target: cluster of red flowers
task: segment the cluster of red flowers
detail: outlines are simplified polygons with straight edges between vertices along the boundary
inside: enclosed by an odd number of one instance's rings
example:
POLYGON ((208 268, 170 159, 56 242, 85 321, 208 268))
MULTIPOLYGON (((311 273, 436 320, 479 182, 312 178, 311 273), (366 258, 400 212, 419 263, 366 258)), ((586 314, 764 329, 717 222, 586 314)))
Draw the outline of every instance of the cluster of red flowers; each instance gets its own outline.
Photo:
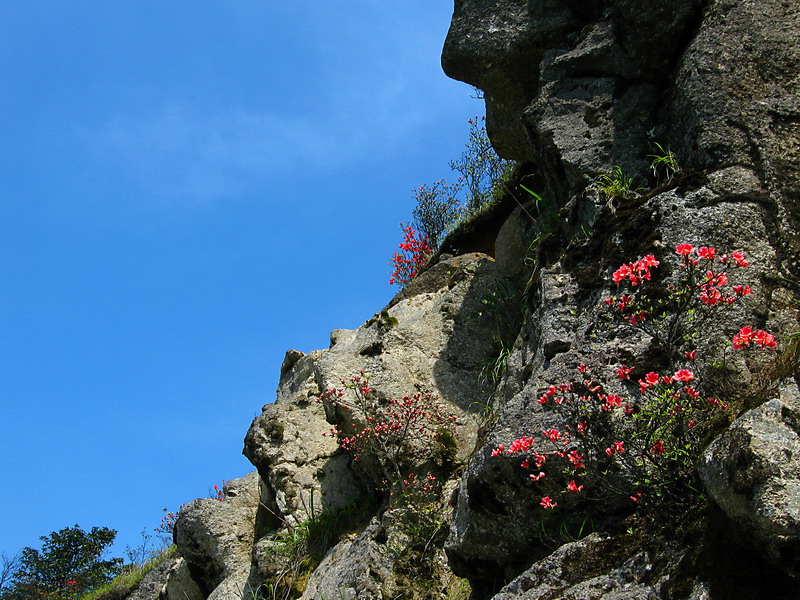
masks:
POLYGON ((619 267, 612 276, 612 279, 618 286, 622 280, 629 280, 632 286, 639 285, 642 281, 651 279, 651 275, 650 268, 659 266, 660 262, 656 260, 654 255, 648 255, 634 262, 625 264, 619 267))
POLYGON ((733 336, 732 344, 734 349, 741 349, 748 345, 752 342, 761 348, 775 348, 777 344, 773 335, 763 330, 754 330, 748 326, 744 326, 738 333, 733 336))
POLYGON ((361 456, 368 455, 380 462, 391 487, 398 484, 406 467, 414 463, 423 463, 430 458, 432 451, 431 440, 454 435, 453 425, 457 418, 438 402, 438 397, 429 393, 418 393, 398 399, 392 398, 382 402, 373 396, 368 377, 363 372, 342 382, 344 387, 325 390, 317 400, 350 410, 355 418, 355 429, 349 433, 336 424, 331 429, 331 435, 336 436, 341 447, 352 454, 354 461, 359 461, 361 456), (346 393, 351 397, 351 402, 345 403, 346 393))
POLYGON ((225 496, 224 489, 219 486, 215 484, 213 487, 213 492, 211 497, 220 501, 225 501, 225 496))
POLYGON ((433 251, 425 237, 419 237, 413 227, 409 226, 403 229, 404 235, 404 241, 397 246, 404 252, 394 254, 390 262, 394 270, 388 283, 392 284, 405 285, 413 279, 427 262, 433 251))
MULTIPOLYGON (((713 311, 716 307, 729 305, 752 292, 748 285, 729 285, 726 266, 747 267, 749 263, 742 252, 718 255, 715 248, 705 246, 695 249, 690 243, 676 245, 675 254, 682 258, 680 266, 685 275, 680 285, 669 287, 674 301, 651 306, 647 294, 635 291, 605 300, 622 320, 656 337, 661 319, 680 335, 673 338, 664 335, 658 340, 675 345, 675 362, 691 361, 665 374, 651 371, 638 378, 638 396, 632 388, 632 399, 626 403, 620 395, 605 392, 601 384, 589 377, 587 367, 581 363, 577 368, 581 376, 574 381, 549 386, 538 396, 537 405, 567 412, 566 430, 548 429, 542 431, 540 441, 526 435, 514 440, 508 449, 501 443, 492 452, 492 456, 523 454, 522 468, 534 470, 529 475, 530 481, 539 482, 547 476, 549 461, 557 460, 556 471, 571 479, 561 493, 574 493, 585 489, 575 481, 587 476, 587 461, 613 460, 621 468, 631 470, 641 482, 649 482, 643 492, 653 491, 647 486, 662 485, 660 493, 667 493, 674 482, 657 480, 672 472, 691 474, 691 450, 700 442, 694 429, 697 424, 711 418, 714 410, 727 410, 727 405, 712 397, 703 397, 698 373, 691 366, 697 355, 696 349, 682 350, 695 313, 713 311), (669 306, 676 314, 668 315, 663 306, 669 306), (620 418, 610 419, 613 411, 619 411, 620 418), (684 323, 684 329, 675 326, 677 322, 684 323), (545 450, 547 445, 555 446, 555 450, 545 450), (664 460, 673 466, 664 469, 664 460)), ((653 277, 651 270, 661 264, 653 254, 622 265, 611 276, 617 286, 626 281, 638 289, 653 277)), ((777 345, 774 336, 763 330, 744 327, 733 337, 733 348, 738 350, 750 345, 773 350, 777 345)), ((636 367, 621 365, 614 369, 619 381, 628 382, 636 367)), ((557 506, 550 493, 541 497, 539 504, 546 510, 557 506)), ((628 495, 632 501, 639 502, 646 497, 640 490, 628 495)))

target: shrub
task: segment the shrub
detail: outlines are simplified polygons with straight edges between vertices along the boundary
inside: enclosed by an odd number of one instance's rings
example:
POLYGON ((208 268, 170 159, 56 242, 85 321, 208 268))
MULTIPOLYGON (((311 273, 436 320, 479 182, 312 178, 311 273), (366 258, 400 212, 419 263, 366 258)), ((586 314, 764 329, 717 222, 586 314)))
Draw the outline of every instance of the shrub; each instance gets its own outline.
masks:
POLYGON ((19 557, 19 566, 13 576, 12 585, 3 591, 3 598, 10 600, 38 600, 44 598, 54 598, 75 599, 85 594, 119 574, 122 569, 122 558, 104 560, 103 556, 115 539, 117 531, 104 527, 93 527, 88 533, 76 525, 39 538, 43 541, 41 550, 24 548, 19 557))
POLYGON ((466 145, 466 149, 459 159, 450 162, 451 169, 461 174, 459 179, 467 190, 466 205, 468 212, 476 212, 488 201, 492 199, 492 190, 496 183, 501 180, 512 163, 499 157, 494 150, 488 137, 485 127, 485 116, 477 117, 468 120, 469 126, 469 136, 466 145))
MULTIPOLYGON (((376 478, 386 492, 401 493, 408 484, 409 478, 415 479, 414 471, 431 463, 442 454, 443 448, 452 448, 454 435, 453 426, 456 419, 438 400, 437 396, 427 393, 417 393, 397 399, 381 400, 369 386, 369 377, 362 372, 351 378, 342 380, 343 387, 329 389, 321 394, 318 401, 348 413, 352 426, 334 425, 330 433, 336 436, 342 448, 352 454, 354 461, 368 460, 376 478)), ((431 474, 427 481, 436 481, 431 474)))
POLYGON ((451 185, 443 179, 430 185, 424 184, 413 191, 413 196, 416 202, 416 206, 412 213, 414 225, 432 249, 437 249, 441 240, 448 229, 458 218, 461 213, 460 201, 457 196, 461 189, 461 182, 451 185))
POLYGON ((395 268, 388 283, 404 286, 412 280, 427 262, 433 252, 425 237, 420 237, 413 227, 409 226, 404 228, 404 241, 398 246, 403 253, 395 253, 390 263, 395 268))
MULTIPOLYGON (((703 432, 727 405, 708 394, 695 363, 699 360, 695 345, 702 325, 751 292, 749 285, 732 285, 726 269, 747 267, 749 263, 741 252, 718 256, 715 248, 678 244, 676 254, 680 259, 677 283, 652 291, 652 270, 662 264, 652 254, 621 266, 612 275, 613 283, 626 286, 626 293, 606 299, 611 318, 626 326, 645 332, 664 352, 667 366, 659 372, 621 364, 613 371, 626 396, 610 392, 603 380, 581 363, 573 380, 553 385, 542 391, 537 401, 543 409, 559 412, 563 426, 513 440, 508 448, 499 444, 492 455, 522 455, 522 465, 541 492, 539 504, 545 509, 554 509, 561 501, 588 495, 600 499, 626 496, 637 505, 658 501, 659 510, 681 510, 700 493, 694 466, 702 449, 703 432)), ((729 342, 736 351, 750 346, 768 350, 777 346, 773 335, 746 325, 729 342)))

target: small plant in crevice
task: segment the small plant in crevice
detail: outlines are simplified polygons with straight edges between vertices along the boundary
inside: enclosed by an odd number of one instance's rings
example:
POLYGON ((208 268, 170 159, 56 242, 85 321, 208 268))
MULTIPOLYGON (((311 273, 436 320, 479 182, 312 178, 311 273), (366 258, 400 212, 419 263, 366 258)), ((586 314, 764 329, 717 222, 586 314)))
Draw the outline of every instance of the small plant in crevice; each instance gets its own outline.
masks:
POLYGON ((496 388, 504 376, 507 368, 507 363, 517 336, 524 320, 526 310, 521 293, 510 278, 503 278, 497 280, 492 288, 479 298, 480 306, 472 316, 488 320, 494 332, 491 355, 481 370, 480 379, 496 388))
POLYGON ((343 506, 324 506, 318 510, 314 505, 314 496, 312 491, 310 505, 307 509, 307 518, 299 522, 293 523, 285 521, 281 531, 272 535, 266 550, 269 554, 272 576, 259 587, 260 597, 270 600, 296 598, 302 595, 311 572, 319 565, 328 550, 339 542, 342 536, 361 527, 374 511, 374 502, 370 499, 351 502, 343 506))
POLYGON ((638 188, 633 189, 633 178, 627 177, 624 173, 621 167, 617 164, 611 172, 599 176, 596 180, 598 187, 598 191, 608 200, 615 198, 629 199, 635 197, 638 188))
POLYGON ((361 372, 350 378, 341 380, 342 387, 325 390, 317 400, 333 410, 333 419, 344 423, 332 426, 330 434, 336 437, 342 449, 351 454, 355 462, 363 462, 362 468, 368 469, 388 494, 398 492, 409 473, 418 473, 419 469, 448 468, 447 461, 442 459, 439 451, 450 446, 456 435, 454 428, 456 417, 432 394, 419 392, 397 399, 381 399, 369 385, 369 376, 361 372))
POLYGON ((677 157, 673 151, 663 147, 659 142, 652 142, 656 149, 656 153, 651 155, 652 160, 650 166, 652 172, 658 184, 662 182, 667 183, 671 182, 674 176, 680 169, 677 157))
MULTIPOLYGON (((543 389, 536 403, 544 410, 558 413, 562 425, 513 440, 508 448, 500 444, 491 454, 520 456, 520 464, 539 493, 539 505, 546 510, 585 500, 627 499, 637 506, 645 505, 668 513, 683 510, 702 494, 694 468, 705 439, 720 414, 728 408, 725 402, 711 395, 703 380, 703 358, 696 349, 701 332, 708 332, 721 312, 752 292, 748 285, 731 283, 729 269, 740 270, 750 265, 742 252, 719 255, 714 247, 697 247, 678 243, 675 253, 679 259, 677 275, 663 286, 653 282, 653 271, 662 263, 651 254, 619 267, 612 275, 612 282, 627 289, 620 295, 614 295, 605 300, 612 321, 646 334, 663 355, 659 370, 621 364, 613 369, 614 376, 607 379, 582 364, 577 366, 575 378, 543 389)), ((771 333, 745 325, 728 342, 734 351, 773 349, 778 345, 771 333)))

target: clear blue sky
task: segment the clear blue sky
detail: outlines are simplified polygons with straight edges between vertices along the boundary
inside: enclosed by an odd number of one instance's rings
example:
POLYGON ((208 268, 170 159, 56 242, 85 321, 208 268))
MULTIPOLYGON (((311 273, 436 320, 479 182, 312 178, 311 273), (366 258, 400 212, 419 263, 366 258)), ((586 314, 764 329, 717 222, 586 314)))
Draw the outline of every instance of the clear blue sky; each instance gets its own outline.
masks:
POLYGON ((401 238, 399 222, 411 218, 411 188, 450 175, 447 162, 460 154, 468 134, 466 119, 484 110, 469 87, 444 77, 438 61, 453 5, 445 0, 294 2, 267 0, 4 0, 0 5, 0 240, 3 264, 0 321, 0 398, 4 428, 0 441, 0 550, 9 553, 38 544, 38 537, 74 524, 118 528, 117 554, 159 523, 163 510, 206 495, 212 485, 253 470, 240 451, 249 423, 273 397, 284 350, 327 348, 330 329, 358 327, 392 297, 388 260, 401 238))

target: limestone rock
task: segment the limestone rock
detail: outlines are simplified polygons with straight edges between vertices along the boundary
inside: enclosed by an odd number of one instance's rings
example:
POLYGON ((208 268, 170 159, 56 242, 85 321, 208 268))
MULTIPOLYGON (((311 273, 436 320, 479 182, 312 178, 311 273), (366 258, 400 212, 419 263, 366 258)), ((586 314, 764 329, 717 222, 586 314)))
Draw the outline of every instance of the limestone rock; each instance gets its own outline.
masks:
POLYGON ((204 600, 205 597, 197 584, 192 578, 186 561, 182 558, 177 558, 170 566, 166 581, 160 592, 159 600, 204 600))
POLYGON ((192 501, 181 510, 175 526, 174 540, 182 557, 186 560, 191 575, 205 595, 211 595, 215 598, 230 598, 233 589, 243 590, 249 574, 257 511, 260 496, 257 473, 253 472, 243 478, 227 482, 224 487, 225 499, 221 501, 209 498, 192 501), (222 585, 220 592, 215 591, 222 585))
MULTIPOLYGON (((666 597, 661 592, 669 576, 670 567, 678 565, 686 550, 674 543, 663 539, 646 542, 633 536, 615 538, 605 537, 595 533, 579 541, 565 544, 515 579, 494 596, 494 600, 548 600, 554 598, 579 598, 583 600, 659 600, 666 597)), ((700 599, 704 596, 700 593, 690 597, 700 599)))
POLYGON ((348 457, 340 452, 336 439, 330 435, 331 424, 327 422, 324 407, 316 401, 322 391, 317 381, 317 363, 323 352, 312 352, 306 356, 291 350, 283 364, 276 402, 264 407, 262 414, 253 421, 245 439, 244 453, 259 471, 262 481, 262 509, 259 515, 259 522, 264 529, 278 529, 288 520, 293 526, 311 515, 309 511, 321 509, 323 505, 342 506, 361 495, 362 489, 348 468, 348 457))
POLYGON ((746 538, 751 539, 763 552, 767 560, 794 575, 800 575, 800 429, 800 393, 795 382, 791 381, 783 387, 780 399, 775 399, 742 415, 731 427, 711 444, 703 455, 700 472, 709 494, 746 538))
POLYGON ((331 336, 332 346, 326 351, 286 358, 275 404, 264 406, 263 414, 255 419, 246 437, 244 453, 258 469, 268 488, 264 502, 279 519, 271 525, 276 529, 282 520, 301 521, 310 514, 313 490, 315 506, 343 506, 363 493, 362 485, 349 467, 350 457, 339 450, 336 440, 330 435, 331 424, 338 416, 327 414, 317 399, 323 390, 342 386, 341 381, 363 371, 370 377, 370 385, 383 398, 400 398, 418 391, 437 395, 457 417, 456 425, 459 457, 464 459, 474 448, 481 407, 489 391, 480 373, 491 359, 492 341, 497 334, 494 321, 480 312, 485 309, 481 299, 510 277, 507 271, 488 256, 476 253, 443 260, 408 284, 387 308, 356 330, 335 330, 331 336))

